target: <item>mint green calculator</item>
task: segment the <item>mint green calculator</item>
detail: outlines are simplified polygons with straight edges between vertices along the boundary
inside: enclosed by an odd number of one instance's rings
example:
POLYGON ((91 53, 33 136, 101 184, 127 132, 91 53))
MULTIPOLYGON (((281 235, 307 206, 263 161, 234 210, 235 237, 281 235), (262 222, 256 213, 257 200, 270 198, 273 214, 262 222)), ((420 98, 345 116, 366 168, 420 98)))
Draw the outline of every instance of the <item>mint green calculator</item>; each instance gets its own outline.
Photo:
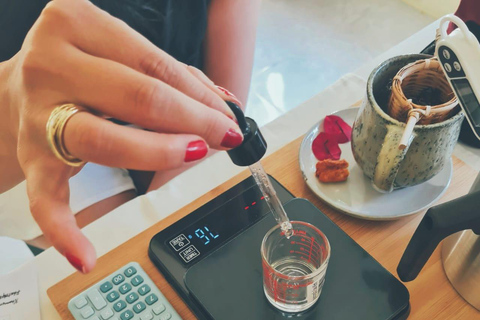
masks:
POLYGON ((182 319, 137 262, 131 262, 126 265, 73 298, 68 302, 68 307, 73 316, 77 320, 180 320, 182 319))

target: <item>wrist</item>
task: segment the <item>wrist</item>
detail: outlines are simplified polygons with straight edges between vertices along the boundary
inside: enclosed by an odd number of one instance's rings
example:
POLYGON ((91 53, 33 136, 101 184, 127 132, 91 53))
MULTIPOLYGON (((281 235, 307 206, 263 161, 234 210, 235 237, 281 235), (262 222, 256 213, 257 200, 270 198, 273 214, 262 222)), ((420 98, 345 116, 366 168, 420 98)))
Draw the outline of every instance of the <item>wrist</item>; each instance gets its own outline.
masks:
POLYGON ((13 64, 11 60, 0 63, 0 148, 0 194, 16 185, 24 179, 23 173, 19 165, 17 157, 17 149, 19 118, 18 112, 13 101, 10 87, 13 64))
POLYGON ((8 60, 0 63, 0 114, 2 115, 0 118, 0 135, 3 148, 5 144, 16 149, 16 145, 18 134, 18 128, 19 120, 18 111, 12 100, 12 93, 9 84, 12 80, 12 60, 8 60))

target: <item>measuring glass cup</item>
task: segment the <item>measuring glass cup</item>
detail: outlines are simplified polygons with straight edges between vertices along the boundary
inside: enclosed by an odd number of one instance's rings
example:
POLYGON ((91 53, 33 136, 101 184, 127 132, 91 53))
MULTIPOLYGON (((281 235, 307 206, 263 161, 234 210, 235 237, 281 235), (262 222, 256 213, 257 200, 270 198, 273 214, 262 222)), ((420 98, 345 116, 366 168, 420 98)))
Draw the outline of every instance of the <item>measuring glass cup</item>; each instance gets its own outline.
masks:
POLYGON ((325 235, 317 228, 309 223, 298 221, 291 221, 293 229, 293 234, 290 238, 286 237, 284 232, 279 225, 272 228, 265 236, 262 242, 261 249, 263 273, 263 284, 266 297, 273 306, 285 312, 299 312, 308 309, 318 300, 324 283, 325 275, 330 255, 330 244, 325 235))

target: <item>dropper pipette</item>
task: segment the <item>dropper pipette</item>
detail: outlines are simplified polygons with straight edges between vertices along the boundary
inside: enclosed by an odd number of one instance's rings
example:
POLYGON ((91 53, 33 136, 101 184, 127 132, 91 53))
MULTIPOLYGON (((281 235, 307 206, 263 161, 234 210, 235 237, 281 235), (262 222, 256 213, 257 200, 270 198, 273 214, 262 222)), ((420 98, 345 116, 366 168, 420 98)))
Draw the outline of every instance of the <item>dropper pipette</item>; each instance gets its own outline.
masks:
POLYGON ((290 238, 293 234, 292 226, 280 200, 279 199, 273 186, 268 176, 260 162, 257 162, 249 166, 249 168, 269 207, 275 219, 285 233, 286 238, 290 238))
POLYGON ((242 110, 236 105, 230 102, 227 102, 238 120, 238 124, 244 136, 244 142, 238 147, 228 151, 229 156, 236 165, 243 166, 248 166, 256 183, 261 191, 275 219, 288 238, 293 234, 292 226, 271 182, 260 161, 266 152, 267 145, 255 121, 245 117, 242 110))

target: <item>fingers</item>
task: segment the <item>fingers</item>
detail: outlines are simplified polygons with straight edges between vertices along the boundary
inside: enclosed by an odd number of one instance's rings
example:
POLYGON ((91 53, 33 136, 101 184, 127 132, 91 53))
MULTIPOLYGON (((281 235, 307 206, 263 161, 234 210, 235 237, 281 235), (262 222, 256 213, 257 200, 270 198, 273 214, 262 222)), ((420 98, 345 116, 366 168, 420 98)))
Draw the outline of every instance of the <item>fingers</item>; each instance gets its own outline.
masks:
POLYGON ((118 62, 142 73, 162 81, 192 98, 233 118, 233 113, 223 100, 213 91, 184 68, 183 64, 172 57, 157 47, 122 21, 91 5, 87 9, 77 13, 82 16, 78 21, 88 20, 88 24, 78 24, 75 36, 71 41, 83 51, 94 56, 118 62), (90 31, 85 30, 86 26, 90 31))
POLYGON ((205 85, 213 91, 222 98, 222 100, 226 101, 230 101, 241 107, 244 105, 238 99, 238 98, 225 88, 215 85, 213 81, 208 78, 202 71, 197 68, 193 66, 188 66, 184 64, 188 71, 198 79, 205 85))
POLYGON ((52 165, 31 166, 25 172, 27 180, 27 190, 30 201, 30 208, 32 215, 43 232, 47 240, 78 270, 83 273, 91 271, 95 265, 96 259, 96 254, 93 246, 77 226, 75 218, 68 205, 69 197, 69 191, 68 180, 70 176, 70 168, 53 163, 52 165))
POLYGON ((78 113, 70 119, 65 128, 64 139, 67 150, 73 155, 81 159, 109 166, 141 170, 156 171, 176 168, 190 162, 204 158, 208 151, 208 146, 205 141, 198 136, 182 134, 161 134, 118 125, 88 113, 78 113))
POLYGON ((204 138, 212 148, 222 150, 236 147, 244 140, 241 131, 236 123, 226 115, 204 105, 162 82, 151 77, 146 76, 134 70, 112 61, 96 58, 82 53, 79 59, 83 72, 76 75, 67 86, 76 103, 93 107, 104 114, 153 130, 160 132, 193 134, 204 138), (91 79, 97 80, 93 83, 91 79))

